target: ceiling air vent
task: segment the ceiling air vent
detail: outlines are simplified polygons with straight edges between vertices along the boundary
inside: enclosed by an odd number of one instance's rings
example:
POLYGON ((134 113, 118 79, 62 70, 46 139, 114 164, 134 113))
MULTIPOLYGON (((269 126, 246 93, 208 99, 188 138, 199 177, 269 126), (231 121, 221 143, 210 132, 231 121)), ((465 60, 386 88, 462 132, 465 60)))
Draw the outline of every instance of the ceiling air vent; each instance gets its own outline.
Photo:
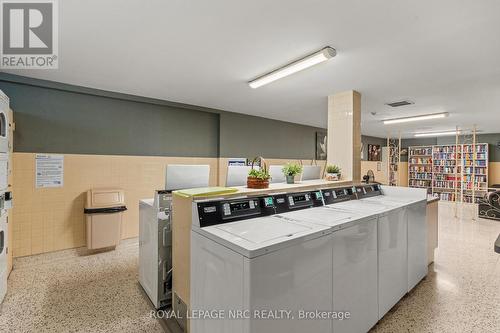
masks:
POLYGON ((392 107, 398 107, 410 105, 414 104, 414 102, 407 100, 401 100, 403 101, 399 101, 388 103, 385 104, 392 107))

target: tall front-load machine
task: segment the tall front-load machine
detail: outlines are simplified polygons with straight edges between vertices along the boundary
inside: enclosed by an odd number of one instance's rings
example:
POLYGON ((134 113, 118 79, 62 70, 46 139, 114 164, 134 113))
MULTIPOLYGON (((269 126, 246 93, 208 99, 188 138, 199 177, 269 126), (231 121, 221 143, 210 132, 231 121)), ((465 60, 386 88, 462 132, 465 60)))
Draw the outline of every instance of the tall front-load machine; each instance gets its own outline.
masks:
POLYGON ((153 199, 144 199, 140 201, 139 206, 140 222, 139 229, 139 282, 150 299, 156 309, 159 309, 171 305, 172 295, 171 296, 172 252, 171 248, 172 244, 171 223, 170 224, 171 213, 171 203, 172 199, 171 192, 167 191, 156 191, 153 199))

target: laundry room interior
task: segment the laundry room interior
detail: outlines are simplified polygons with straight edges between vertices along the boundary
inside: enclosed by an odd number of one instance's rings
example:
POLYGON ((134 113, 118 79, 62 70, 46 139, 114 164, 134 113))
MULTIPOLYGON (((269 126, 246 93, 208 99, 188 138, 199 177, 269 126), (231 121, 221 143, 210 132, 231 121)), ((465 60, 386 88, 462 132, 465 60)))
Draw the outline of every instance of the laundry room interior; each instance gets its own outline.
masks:
POLYGON ((241 3, 227 0, 150 2, 116 1, 0 0, 3 19, 0 70, 0 332, 140 332, 195 333, 500 332, 500 44, 498 40, 500 3, 488 0, 465 3, 391 0, 380 4, 355 1, 285 1, 241 3))

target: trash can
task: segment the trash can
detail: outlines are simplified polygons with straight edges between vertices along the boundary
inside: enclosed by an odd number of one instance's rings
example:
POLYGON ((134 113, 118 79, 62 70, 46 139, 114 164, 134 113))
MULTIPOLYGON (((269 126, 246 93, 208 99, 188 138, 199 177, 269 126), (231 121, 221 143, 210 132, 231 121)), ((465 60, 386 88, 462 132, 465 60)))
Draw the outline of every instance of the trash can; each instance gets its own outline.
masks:
POLYGON ((127 210, 124 198, 124 193, 123 189, 110 188, 106 189, 92 189, 87 192, 86 203, 84 211, 86 218, 86 227, 87 249, 99 249, 109 247, 114 247, 118 245, 121 239, 122 219, 123 212, 127 210))

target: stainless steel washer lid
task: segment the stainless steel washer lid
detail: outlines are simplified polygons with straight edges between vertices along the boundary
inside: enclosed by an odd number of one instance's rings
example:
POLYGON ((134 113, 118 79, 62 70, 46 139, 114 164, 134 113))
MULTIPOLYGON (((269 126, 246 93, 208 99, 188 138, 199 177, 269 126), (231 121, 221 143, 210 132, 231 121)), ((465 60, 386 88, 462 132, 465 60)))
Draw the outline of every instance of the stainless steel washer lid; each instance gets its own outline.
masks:
POLYGON ((249 258, 256 257, 291 245, 296 244, 325 235, 330 233, 329 228, 324 226, 301 223, 273 216, 268 216, 222 224, 197 229, 193 229, 193 231, 201 234, 220 244, 225 246, 249 258))

